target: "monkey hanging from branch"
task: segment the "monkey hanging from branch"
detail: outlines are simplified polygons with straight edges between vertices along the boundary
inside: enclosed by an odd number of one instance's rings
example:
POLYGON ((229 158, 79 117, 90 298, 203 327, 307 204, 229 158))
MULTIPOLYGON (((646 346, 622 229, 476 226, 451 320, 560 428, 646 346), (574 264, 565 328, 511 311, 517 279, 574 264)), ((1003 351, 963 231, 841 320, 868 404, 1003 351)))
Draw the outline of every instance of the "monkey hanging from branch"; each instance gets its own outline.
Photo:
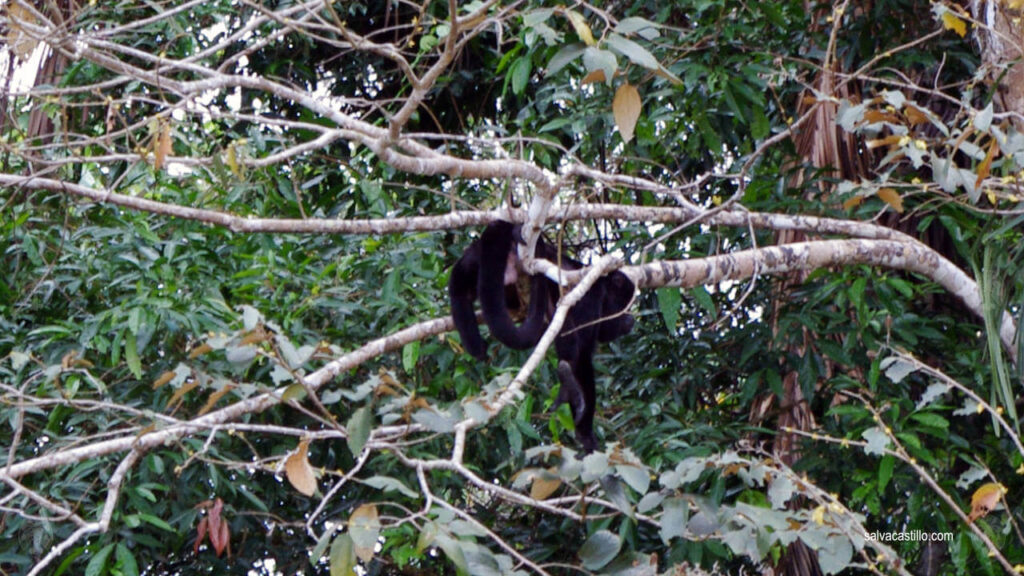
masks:
MULTIPOLYGON (((510 314, 508 288, 515 285, 523 271, 516 245, 523 243, 520 226, 506 221, 497 221, 487 226, 480 238, 470 245, 453 267, 448 285, 452 315, 466 351, 482 361, 486 356, 486 344, 480 334, 473 304, 479 298, 483 318, 494 338, 513 349, 527 349, 536 345, 547 328, 561 294, 557 283, 540 274, 529 276, 529 302, 524 320, 518 325, 510 314)), ((597 440, 593 431, 596 397, 593 357, 598 342, 609 342, 631 331, 635 319, 625 311, 633 300, 635 285, 624 273, 616 271, 600 278, 570 310, 555 343, 561 385, 555 407, 566 401, 570 405, 578 440, 586 453, 597 449, 597 440)), ((535 257, 551 261, 567 270, 580 270, 584 264, 560 254, 558 249, 540 237, 536 246, 535 257)))

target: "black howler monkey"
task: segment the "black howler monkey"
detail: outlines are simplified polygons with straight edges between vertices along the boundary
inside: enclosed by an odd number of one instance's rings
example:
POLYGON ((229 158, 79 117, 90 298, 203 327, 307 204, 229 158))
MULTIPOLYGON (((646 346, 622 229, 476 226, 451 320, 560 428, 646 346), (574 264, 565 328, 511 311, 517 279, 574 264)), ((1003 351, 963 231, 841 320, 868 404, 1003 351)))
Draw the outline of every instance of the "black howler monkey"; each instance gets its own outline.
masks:
MULTIPOLYGON (((486 345, 480 335, 472 303, 479 297, 484 318, 495 338, 509 347, 522 350, 536 345, 548 325, 560 295, 559 285, 542 275, 532 275, 529 308, 522 324, 517 325, 509 315, 504 287, 515 282, 521 270, 515 245, 522 242, 519 226, 501 220, 489 225, 479 239, 468 248, 452 270, 449 285, 452 314, 466 350, 479 359, 486 357, 486 345)), ((632 301, 635 286, 625 274, 617 271, 599 279, 570 311, 555 344, 559 361, 558 372, 561 386, 556 405, 566 402, 570 404, 579 442, 587 453, 595 450, 598 445, 593 430, 596 397, 593 358, 597 342, 609 342, 631 331, 634 319, 624 311, 632 301)), ((570 271, 584 267, 580 262, 566 257, 559 258, 558 249, 539 238, 534 256, 558 263, 570 271)))

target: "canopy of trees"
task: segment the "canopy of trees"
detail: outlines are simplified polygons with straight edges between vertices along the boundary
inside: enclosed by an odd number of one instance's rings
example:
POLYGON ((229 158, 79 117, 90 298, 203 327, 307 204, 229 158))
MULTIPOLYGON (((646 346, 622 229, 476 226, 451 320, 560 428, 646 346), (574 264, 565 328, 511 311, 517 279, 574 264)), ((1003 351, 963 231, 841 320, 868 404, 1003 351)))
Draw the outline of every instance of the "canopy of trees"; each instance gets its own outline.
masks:
POLYGON ((791 0, 561 3, 544 0, 173 0, 146 2, 6 1, 0 16, 0 419, 0 510, 0 574, 608 574, 999 574, 1024 567, 1021 326, 1024 300, 1024 46, 1019 3, 886 0, 821 4, 791 0), (558 314, 538 347, 518 352, 491 342, 486 363, 466 355, 451 319, 446 288, 451 267, 488 222, 520 222, 529 243, 542 236, 588 266, 572 275, 532 257, 524 265, 561 283, 563 313, 602 275, 618 269, 636 283, 633 332, 597 349, 597 452, 582 453, 568 406, 556 407, 558 314))

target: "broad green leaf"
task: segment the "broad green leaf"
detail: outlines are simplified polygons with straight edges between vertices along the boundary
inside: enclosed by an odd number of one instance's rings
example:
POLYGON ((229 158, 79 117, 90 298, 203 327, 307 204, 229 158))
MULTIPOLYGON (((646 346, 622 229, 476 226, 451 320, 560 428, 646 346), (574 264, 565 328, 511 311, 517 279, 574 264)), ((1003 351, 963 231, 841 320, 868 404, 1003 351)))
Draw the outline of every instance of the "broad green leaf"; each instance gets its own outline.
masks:
POLYGON ((609 563, 618 553, 622 544, 619 536, 607 530, 599 530, 589 537, 585 543, 580 547, 578 554, 585 568, 592 571, 600 569, 609 563))
POLYGON ((402 349, 402 359, 404 371, 409 374, 413 374, 417 363, 419 359, 420 349, 420 344, 419 340, 405 345, 402 349))
POLYGON ((373 422, 373 416, 368 406, 363 406, 357 410, 350 418, 346 426, 347 434, 348 432, 347 444, 353 456, 357 458, 362 451, 370 435, 373 422))
POLYGON ((312 566, 317 566, 327 550, 328 545, 332 543, 332 537, 335 532, 333 529, 326 529, 317 542, 313 550, 309 556, 309 560, 312 566))
POLYGON ((532 69, 532 64, 529 55, 525 55, 515 60, 511 66, 509 71, 513 93, 518 96, 524 94, 532 69))
POLYGON ((641 496, 647 493, 651 480, 649 472, 645 468, 629 465, 617 465, 615 469, 619 476, 635 491, 641 496))
POLYGON ((664 513, 661 517, 661 522, 660 537, 667 546, 673 538, 678 538, 685 537, 689 516, 689 510, 687 501, 682 498, 669 498, 663 503, 664 513))
POLYGON ((651 70, 660 70, 660 64, 656 58, 648 51, 639 44, 620 35, 612 33, 606 38, 607 46, 626 57, 635 64, 651 70))
POLYGON ((671 334, 675 334, 679 319, 682 300, 681 291, 678 287, 663 287, 656 290, 659 308, 666 327, 671 334))
POLYGON ((893 475, 895 461, 895 456, 888 454, 883 456, 878 467, 878 491, 883 493, 893 475))
POLYGON ((694 299, 698 305, 711 315, 712 318, 717 318, 718 312, 717 308, 713 299, 705 286, 699 285, 694 287, 690 290, 690 294, 694 299))
POLYGON ((381 526, 376 505, 371 503, 359 506, 352 514, 349 519, 349 529, 357 557, 364 562, 369 562, 373 557, 375 548, 377 544, 381 526))
POLYGON ((395 478, 384 476, 374 476, 362 481, 366 484, 370 486, 386 492, 397 491, 410 498, 417 498, 421 495, 410 488, 403 482, 395 478))
POLYGON ((136 559, 127 546, 122 543, 118 543, 116 549, 116 565, 120 572, 121 576, 139 576, 139 569, 136 559))
POLYGON ((110 543, 102 548, 91 558, 86 567, 85 572, 85 576, 100 576, 106 569, 108 560, 115 547, 115 543, 110 543))
POLYGON ((583 54, 583 61, 585 70, 589 73, 597 71, 603 71, 605 83, 609 85, 618 68, 618 63, 615 54, 610 51, 599 49, 595 47, 587 47, 583 54))
POLYGON ((616 507, 621 512, 631 519, 635 519, 635 513, 632 505, 623 487, 623 483, 616 477, 609 474, 600 477, 599 482, 606 496, 616 507))
POLYGON ((621 20, 614 29, 615 32, 624 35, 637 34, 647 40, 652 40, 660 36, 659 25, 644 18, 640 17, 628 17, 621 20))
POLYGON ((347 532, 337 535, 331 546, 329 558, 330 576, 356 576, 355 568, 357 561, 352 538, 347 532))
MULTIPOLYGON (((563 47, 550 59, 546 72, 546 76, 552 76, 574 60, 581 56, 584 52, 585 46, 579 43, 573 43, 563 47)), ((571 119, 565 119, 568 121, 571 119)))
POLYGON ((464 573, 469 573, 469 567, 463 550, 460 542, 446 534, 439 533, 436 537, 435 541, 452 563, 455 564, 456 568, 464 573))
POLYGON ((137 378, 142 378, 143 374, 141 362, 137 349, 137 337, 130 333, 125 336, 125 358, 128 366, 133 375, 137 378))

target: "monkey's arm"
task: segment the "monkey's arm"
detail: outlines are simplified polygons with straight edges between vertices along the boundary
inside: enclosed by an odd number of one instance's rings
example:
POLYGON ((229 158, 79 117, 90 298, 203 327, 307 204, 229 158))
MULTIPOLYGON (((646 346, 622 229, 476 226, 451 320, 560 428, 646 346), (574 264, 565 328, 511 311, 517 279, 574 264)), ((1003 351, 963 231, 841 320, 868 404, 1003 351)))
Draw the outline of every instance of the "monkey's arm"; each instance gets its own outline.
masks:
POLYGON ((487 226, 480 239, 480 261, 477 290, 484 318, 494 338, 513 349, 526 349, 536 345, 548 325, 546 316, 550 299, 549 280, 537 275, 531 279, 530 302, 525 320, 518 326, 510 316, 504 294, 505 283, 514 282, 518 273, 516 249, 517 227, 506 221, 497 221, 487 226))
POLYGON ((455 325, 460 335, 463 346, 468 353, 480 360, 485 359, 487 347, 481 336, 474 311, 474 303, 477 298, 477 289, 481 248, 479 240, 469 246, 461 257, 456 263, 451 271, 448 288, 451 311, 455 325))

